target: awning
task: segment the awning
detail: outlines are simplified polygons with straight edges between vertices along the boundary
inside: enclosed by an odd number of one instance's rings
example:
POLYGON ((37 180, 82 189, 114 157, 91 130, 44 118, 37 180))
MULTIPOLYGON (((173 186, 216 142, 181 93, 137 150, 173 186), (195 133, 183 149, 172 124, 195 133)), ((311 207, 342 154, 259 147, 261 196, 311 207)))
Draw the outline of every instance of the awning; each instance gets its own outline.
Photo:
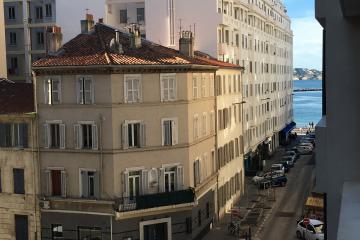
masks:
POLYGON ((285 128, 281 130, 282 133, 287 134, 293 130, 296 126, 296 123, 294 122, 289 123, 291 124, 287 124, 285 128))

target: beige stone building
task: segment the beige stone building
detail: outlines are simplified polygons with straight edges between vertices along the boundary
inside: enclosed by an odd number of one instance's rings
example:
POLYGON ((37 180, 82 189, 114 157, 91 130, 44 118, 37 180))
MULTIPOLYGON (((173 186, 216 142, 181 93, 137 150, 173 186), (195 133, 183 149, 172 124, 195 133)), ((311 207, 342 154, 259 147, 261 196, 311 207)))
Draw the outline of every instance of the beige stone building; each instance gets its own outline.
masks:
POLYGON ((34 113, 33 88, 32 84, 20 83, 16 83, 6 80, 0 80, 0 186, 0 239, 5 240, 22 240, 27 239, 31 240, 40 239, 40 216, 39 208, 36 202, 37 193, 39 193, 37 174, 38 175, 36 121, 36 114, 34 113))
POLYGON ((4 19, 4 14, 3 1, 0 1, 0 57, 2 60, 0 66, 0 78, 5 78, 7 77, 7 73, 6 66, 7 68, 6 61, 6 51, 5 38, 4 19))
MULTIPOLYGON (((87 239, 86 237, 108 239, 112 236, 118 239, 195 239, 208 230, 219 212, 217 208, 218 172, 236 162, 224 157, 221 164, 217 162, 216 115, 215 77, 218 69, 224 69, 221 74, 235 75, 240 82, 241 68, 232 64, 220 62, 207 56, 194 56, 192 34, 184 31, 181 41, 180 52, 141 39, 138 29, 134 28, 127 34, 99 23, 94 26, 92 21, 82 21, 82 33, 59 49, 54 49, 50 56, 33 64, 39 119, 40 158, 42 209, 42 238, 57 237, 87 239)), ((220 186, 227 185, 226 192, 232 198, 239 195, 242 173, 240 168, 226 169, 220 186)), ((232 129, 240 132, 230 136, 235 139, 241 136, 240 128, 232 129)), ((227 141, 222 137, 222 145, 227 141)), ((230 144, 227 148, 230 154, 230 144)))

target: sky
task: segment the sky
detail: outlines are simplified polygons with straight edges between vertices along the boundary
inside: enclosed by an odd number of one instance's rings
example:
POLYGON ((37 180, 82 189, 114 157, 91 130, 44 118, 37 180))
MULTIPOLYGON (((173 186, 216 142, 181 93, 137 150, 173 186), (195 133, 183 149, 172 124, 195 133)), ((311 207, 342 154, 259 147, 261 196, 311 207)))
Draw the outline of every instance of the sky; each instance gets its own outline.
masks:
POLYGON ((283 0, 287 8, 289 16, 291 17, 292 23, 292 28, 294 36, 294 68, 314 68, 320 70, 322 69, 322 28, 315 18, 314 0, 283 0))

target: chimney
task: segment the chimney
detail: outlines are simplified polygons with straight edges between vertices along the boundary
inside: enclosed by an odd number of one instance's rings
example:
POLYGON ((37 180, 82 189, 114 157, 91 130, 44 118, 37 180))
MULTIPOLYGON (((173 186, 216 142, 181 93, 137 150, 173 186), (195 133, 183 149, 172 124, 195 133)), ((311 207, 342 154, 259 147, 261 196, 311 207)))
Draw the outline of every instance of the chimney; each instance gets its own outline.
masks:
POLYGON ((46 51, 47 55, 55 55, 62 46, 62 38, 63 36, 61 32, 61 28, 56 26, 52 26, 54 27, 48 27, 46 33, 46 51))
POLYGON ((189 57, 194 57, 194 40, 193 33, 190 31, 182 31, 181 34, 179 42, 179 51, 180 53, 189 57))
POLYGON ((93 15, 91 14, 86 14, 86 18, 85 20, 81 20, 81 33, 84 34, 88 33, 94 28, 94 24, 93 15))
POLYGON ((130 48, 132 49, 136 49, 141 48, 142 45, 141 38, 140 30, 138 25, 134 24, 129 28, 130 40, 130 48))
POLYGON ((119 30, 115 30, 115 38, 113 38, 110 42, 110 47, 111 51, 112 51, 119 54, 123 54, 123 50, 122 46, 120 42, 120 34, 119 30))

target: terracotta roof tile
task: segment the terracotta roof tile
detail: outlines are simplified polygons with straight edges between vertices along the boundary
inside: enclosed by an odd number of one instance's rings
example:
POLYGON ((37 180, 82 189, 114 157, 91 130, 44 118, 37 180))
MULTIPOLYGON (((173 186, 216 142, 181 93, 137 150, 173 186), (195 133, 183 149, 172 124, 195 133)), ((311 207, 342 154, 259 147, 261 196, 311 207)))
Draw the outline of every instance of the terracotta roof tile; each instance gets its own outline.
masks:
POLYGON ((18 114, 34 112, 34 101, 33 88, 33 84, 29 83, 22 83, 14 82, 7 80, 0 79, 0 114, 18 114))
POLYGON ((235 65, 221 62, 213 58, 209 59, 203 56, 196 56, 193 58, 180 54, 179 51, 156 44, 142 38, 142 46, 138 49, 131 49, 129 45, 130 42, 128 33, 120 32, 120 40, 124 53, 120 54, 114 52, 110 50, 110 42, 115 36, 115 29, 106 25, 98 23, 95 26, 94 30, 88 34, 80 34, 76 37, 68 42, 61 48, 56 56, 49 56, 34 62, 33 67, 80 66, 105 65, 186 65, 191 64, 212 66, 239 67, 235 65))

